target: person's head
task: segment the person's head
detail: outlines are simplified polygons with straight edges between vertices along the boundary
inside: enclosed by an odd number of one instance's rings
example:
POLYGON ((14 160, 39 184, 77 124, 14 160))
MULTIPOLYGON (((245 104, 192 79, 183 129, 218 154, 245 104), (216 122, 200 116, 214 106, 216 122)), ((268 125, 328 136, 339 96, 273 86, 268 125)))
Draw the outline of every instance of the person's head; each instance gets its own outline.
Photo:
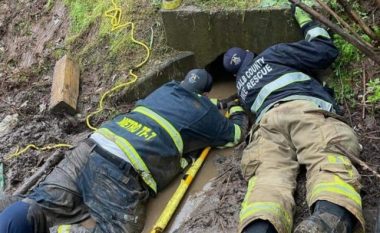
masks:
POLYGON ((198 93, 196 94, 201 94, 209 92, 211 90, 213 82, 212 76, 204 69, 194 69, 190 71, 189 71, 182 82, 180 84, 183 88, 191 92, 198 93))
POLYGON ((241 48, 235 47, 228 49, 225 53, 223 59, 223 65, 226 70, 231 73, 234 74, 238 73, 239 70, 244 60, 248 53, 249 52, 241 48))

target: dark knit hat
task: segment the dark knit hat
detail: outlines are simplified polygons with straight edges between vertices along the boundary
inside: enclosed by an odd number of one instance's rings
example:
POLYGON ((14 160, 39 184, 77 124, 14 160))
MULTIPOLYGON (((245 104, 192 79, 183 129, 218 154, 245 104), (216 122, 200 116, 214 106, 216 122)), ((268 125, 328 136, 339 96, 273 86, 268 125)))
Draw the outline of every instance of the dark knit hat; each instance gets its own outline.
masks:
POLYGON ((204 69, 194 69, 190 71, 189 71, 180 85, 188 91, 196 93, 201 94, 205 92, 209 92, 211 90, 213 81, 212 76, 204 69))
POLYGON ((224 68, 229 72, 235 74, 238 72, 248 52, 242 48, 234 47, 235 48, 231 48, 224 54, 223 61, 224 68))

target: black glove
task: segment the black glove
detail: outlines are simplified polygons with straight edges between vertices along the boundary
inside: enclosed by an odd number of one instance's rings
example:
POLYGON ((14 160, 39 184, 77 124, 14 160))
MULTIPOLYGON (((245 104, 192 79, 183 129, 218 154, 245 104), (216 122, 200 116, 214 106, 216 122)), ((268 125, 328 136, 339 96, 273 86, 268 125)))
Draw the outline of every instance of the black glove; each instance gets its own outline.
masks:
POLYGON ((237 94, 236 93, 224 99, 219 100, 217 105, 218 109, 225 110, 223 109, 228 109, 228 103, 232 101, 233 101, 238 98, 237 94))

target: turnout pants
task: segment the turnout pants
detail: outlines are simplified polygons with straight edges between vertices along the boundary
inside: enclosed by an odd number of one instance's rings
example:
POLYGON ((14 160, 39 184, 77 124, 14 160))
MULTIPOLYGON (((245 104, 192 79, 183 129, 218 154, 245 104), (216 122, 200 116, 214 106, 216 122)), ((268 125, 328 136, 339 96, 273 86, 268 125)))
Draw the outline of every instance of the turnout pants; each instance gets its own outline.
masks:
POLYGON ((267 220, 271 222, 279 233, 291 233, 293 226, 293 215, 295 202, 293 196, 296 185, 296 179, 300 165, 305 165, 307 172, 307 202, 310 209, 317 200, 324 200, 329 201, 345 208, 358 219, 355 233, 364 231, 364 223, 361 200, 359 193, 360 187, 358 172, 346 156, 347 153, 354 156, 358 156, 360 152, 360 146, 353 130, 343 122, 331 116, 331 114, 318 109, 313 103, 301 100, 296 100, 277 105, 265 114, 253 135, 253 139, 244 151, 242 161, 242 171, 244 176, 248 181, 248 188, 240 214, 240 225, 239 232, 252 221, 259 219, 267 220))
MULTIPOLYGON (((32 193, 22 200, 30 205, 27 216, 34 226, 34 233, 48 233, 51 226, 65 224, 73 224, 78 223, 90 217, 96 221, 96 227, 89 232, 102 233, 137 233, 141 232, 144 226, 145 218, 145 204, 149 196, 149 190, 142 185, 139 176, 133 169, 130 164, 118 159, 113 160, 108 159, 97 150, 95 145, 88 143, 82 142, 66 156, 66 157, 47 177, 32 193)), ((1 207, 0 212, 10 203, 11 199, 0 201, 1 207)), ((12 197, 13 201, 20 200, 20 198, 12 197)), ((11 204, 8 208, 12 208, 11 204)))

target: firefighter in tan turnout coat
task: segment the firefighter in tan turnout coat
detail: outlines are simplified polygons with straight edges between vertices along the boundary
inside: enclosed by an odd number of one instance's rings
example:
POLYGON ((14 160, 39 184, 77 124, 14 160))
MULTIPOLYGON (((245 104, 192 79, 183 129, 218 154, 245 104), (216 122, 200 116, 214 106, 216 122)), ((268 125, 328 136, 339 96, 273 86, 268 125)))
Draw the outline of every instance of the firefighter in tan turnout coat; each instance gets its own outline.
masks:
POLYGON ((300 164, 307 168, 307 202, 313 214, 294 229, 296 233, 340 233, 364 231, 361 198, 359 194, 360 185, 358 172, 347 157, 348 153, 357 157, 360 152, 360 146, 354 131, 336 115, 337 108, 333 97, 315 76, 316 70, 327 69, 339 54, 326 30, 313 21, 308 14, 298 8, 294 8, 295 17, 305 35, 305 39, 294 43, 278 44, 270 47, 258 55, 240 48, 231 48, 225 53, 223 62, 225 69, 236 76, 238 94, 243 105, 256 115, 256 125, 251 141, 244 152, 242 160, 242 173, 249 182, 247 191, 240 214, 240 225, 239 232, 250 233, 293 233, 293 217, 295 202, 293 196, 300 164))

